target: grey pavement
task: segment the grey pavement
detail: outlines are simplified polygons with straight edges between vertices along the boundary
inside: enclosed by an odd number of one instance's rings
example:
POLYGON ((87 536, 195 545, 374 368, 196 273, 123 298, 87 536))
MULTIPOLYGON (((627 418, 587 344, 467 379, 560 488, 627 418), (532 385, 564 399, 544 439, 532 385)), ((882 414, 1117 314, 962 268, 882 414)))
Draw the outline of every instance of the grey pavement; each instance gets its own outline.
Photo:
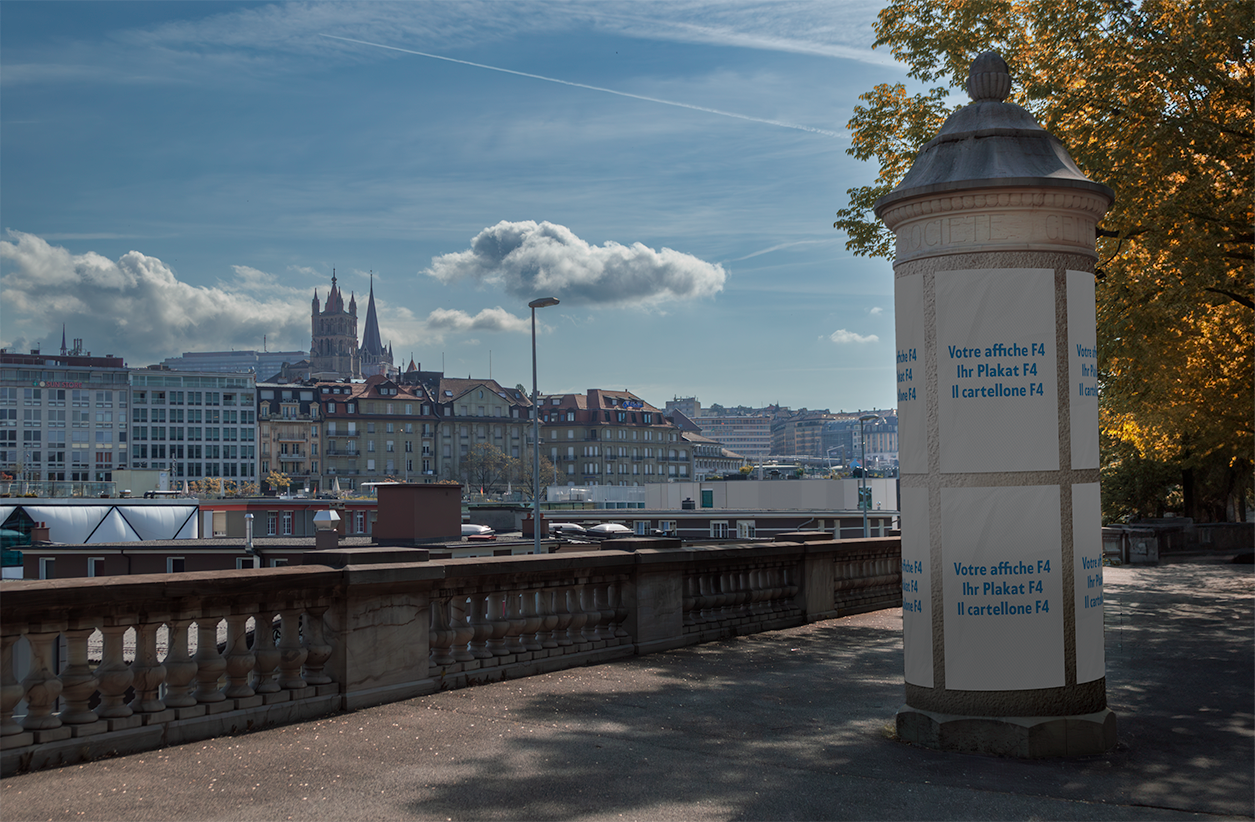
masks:
POLYGON ((1120 745, 1110 754, 1073 760, 1019 760, 935 752, 894 741, 891 721, 902 699, 901 612, 890 610, 586 668, 449 692, 280 728, 0 780, 0 817, 4 820, 567 819, 1062 819, 1125 820, 1255 816, 1255 577, 1252 567, 1201 561, 1146 568, 1108 568, 1105 573, 1109 704, 1118 713, 1120 745))

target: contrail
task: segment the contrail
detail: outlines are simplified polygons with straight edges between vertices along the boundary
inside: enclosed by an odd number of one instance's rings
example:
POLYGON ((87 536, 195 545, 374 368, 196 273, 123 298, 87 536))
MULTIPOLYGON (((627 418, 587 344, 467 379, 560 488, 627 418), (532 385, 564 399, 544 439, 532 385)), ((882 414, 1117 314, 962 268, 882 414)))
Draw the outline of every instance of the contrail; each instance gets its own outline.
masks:
POLYGON ((327 34, 321 34, 328 38, 430 58, 569 86, 606 93, 628 98, 698 111, 754 122, 766 124, 833 137, 841 136, 838 132, 775 120, 757 117, 679 102, 666 100, 570 81, 442 56, 419 51, 327 34))

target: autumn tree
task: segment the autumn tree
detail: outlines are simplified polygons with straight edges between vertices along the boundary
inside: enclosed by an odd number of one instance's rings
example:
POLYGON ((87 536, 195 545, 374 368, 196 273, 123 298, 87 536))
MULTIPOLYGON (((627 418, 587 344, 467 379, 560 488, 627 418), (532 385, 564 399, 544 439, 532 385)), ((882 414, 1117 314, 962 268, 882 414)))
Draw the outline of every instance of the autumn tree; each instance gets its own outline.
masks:
POLYGON ((276 469, 272 469, 269 473, 265 480, 268 487, 281 494, 286 491, 291 484, 291 480, 288 475, 276 469))
POLYGON ((1014 79, 1011 99, 1062 140, 1083 172, 1115 190, 1115 202, 1099 228, 1097 290, 1105 517, 1174 509, 1201 520, 1242 519, 1252 492, 1252 354, 1255 295, 1252 289, 1252 174, 1255 151, 1252 129, 1252 4, 1245 2, 1074 0, 1015 2, 1011 0, 894 0, 878 15, 876 47, 887 46, 927 90, 912 92, 903 84, 882 84, 862 96, 848 125, 853 139, 847 153, 880 165, 875 183, 852 189, 835 225, 847 233, 847 247, 859 254, 891 257, 891 235, 871 212, 872 205, 902 179, 921 147, 959 105, 972 58, 985 50, 997 50, 1009 65, 1014 79), (1165 484, 1165 469, 1176 481, 1165 484))

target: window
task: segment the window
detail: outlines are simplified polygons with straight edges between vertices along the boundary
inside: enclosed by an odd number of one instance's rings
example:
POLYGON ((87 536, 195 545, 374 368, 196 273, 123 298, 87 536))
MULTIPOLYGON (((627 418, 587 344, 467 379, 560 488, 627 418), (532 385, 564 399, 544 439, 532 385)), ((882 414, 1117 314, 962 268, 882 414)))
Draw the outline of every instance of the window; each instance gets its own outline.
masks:
POLYGON ((55 558, 44 557, 39 559, 39 579, 55 579, 55 558))
POLYGON ((755 521, 751 520, 737 520, 737 537, 740 539, 754 539, 756 536, 756 530, 755 521))
POLYGON ((185 557, 167 557, 167 573, 183 573, 185 570, 185 557))
MULTIPOLYGON (((266 536, 275 536, 277 533, 277 512, 271 511, 267 512, 266 529, 266 536)), ((267 467, 263 464, 263 471, 267 467)))
POLYGON ((292 511, 284 511, 282 514, 282 536, 291 536, 293 532, 293 515, 292 511))
POLYGON ((288 564, 288 560, 285 558, 272 558, 270 561, 270 567, 276 567, 285 566, 288 564))
POLYGON ((729 531, 727 521, 711 521, 710 526, 710 538, 715 539, 727 539, 729 531))

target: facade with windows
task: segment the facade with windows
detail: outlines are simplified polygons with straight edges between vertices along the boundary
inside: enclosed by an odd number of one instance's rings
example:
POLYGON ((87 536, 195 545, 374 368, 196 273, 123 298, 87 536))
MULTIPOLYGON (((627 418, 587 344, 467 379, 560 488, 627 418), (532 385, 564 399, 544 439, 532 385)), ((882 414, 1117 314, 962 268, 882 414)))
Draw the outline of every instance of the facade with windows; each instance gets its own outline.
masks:
POLYGON ((437 474, 436 450, 437 406, 428 387, 418 381, 404 382, 375 374, 362 382, 320 382, 313 386, 321 411, 321 443, 324 447, 318 476, 311 475, 311 483, 316 482, 321 489, 353 490, 365 482, 400 481, 435 481, 437 474))
MULTIPOLYGON (((0 472, 15 481, 30 483, 79 483, 112 482, 112 473, 129 465, 129 398, 128 372, 122 359, 111 356, 99 357, 66 353, 64 347, 60 355, 44 354, 37 350, 18 355, 0 349, 0 472)), ((30 490, 48 495, 62 493, 52 488, 30 490)))
POLYGON ((702 435, 717 441, 733 452, 758 461, 772 453, 771 417, 767 415, 710 415, 693 418, 694 422, 700 426, 702 435))
POLYGON ((693 473, 695 479, 700 480, 710 477, 722 478, 724 475, 737 472, 746 462, 745 457, 727 448, 712 438, 686 431, 681 434, 683 440, 690 445, 693 456, 693 473))
POLYGON ((436 385, 435 398, 439 412, 439 428, 437 472, 442 479, 475 482, 475 476, 468 476, 468 468, 472 473, 476 446, 492 445, 508 459, 522 459, 531 441, 531 402, 527 395, 516 388, 507 388, 492 379, 461 379, 440 377, 436 385))
POLYGON ((258 383, 257 388, 258 451, 258 477, 264 483, 272 470, 285 474, 291 482, 289 488, 304 489, 314 492, 320 490, 320 471, 323 462, 319 392, 314 384, 290 384, 258 383))
POLYGON ((542 431, 541 453, 554 462, 561 484, 590 486, 603 484, 630 486, 692 478, 692 444, 684 440, 678 427, 660 410, 630 392, 589 389, 586 395, 572 394, 542 396, 539 409, 542 431))
POLYGON ((218 479, 239 485, 257 482, 257 412, 255 383, 251 374, 229 374, 209 372, 180 372, 154 367, 130 372, 130 460, 132 468, 167 470, 173 483, 218 479))

